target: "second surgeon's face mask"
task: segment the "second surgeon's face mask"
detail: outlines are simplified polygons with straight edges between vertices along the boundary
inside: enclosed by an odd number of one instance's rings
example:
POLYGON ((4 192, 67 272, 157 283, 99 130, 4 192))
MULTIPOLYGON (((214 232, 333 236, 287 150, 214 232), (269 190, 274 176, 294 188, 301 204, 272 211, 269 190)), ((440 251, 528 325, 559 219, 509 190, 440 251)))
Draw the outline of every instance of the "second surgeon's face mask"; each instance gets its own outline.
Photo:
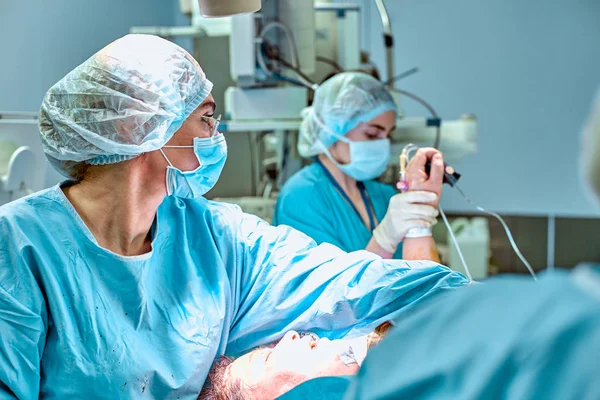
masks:
POLYGON ((199 167, 192 171, 182 171, 174 167, 161 148, 161 152, 169 164, 166 175, 166 182, 167 194, 183 198, 197 198, 208 192, 216 183, 219 178, 225 163, 227 156, 227 144, 223 134, 218 134, 208 138, 194 138, 194 142, 193 146, 164 146, 164 148, 192 148, 199 163, 199 167))
POLYGON ((358 181, 372 180, 382 175, 385 171, 389 163, 390 157, 390 139, 381 139, 361 141, 353 141, 344 136, 332 131, 315 116, 314 120, 321 128, 342 141, 349 144, 350 163, 346 164, 340 164, 331 154, 328 148, 322 142, 321 145, 322 150, 328 157, 343 173, 358 181))
POLYGON ((380 139, 364 141, 352 141, 343 135, 338 139, 349 144, 350 163, 346 164, 339 164, 332 158, 329 152, 326 153, 332 161, 335 162, 338 168, 347 175, 358 181, 362 181, 374 179, 378 177, 384 173, 388 165, 390 157, 390 139, 380 139))
POLYGON ((349 144, 350 163, 346 164, 340 164, 331 154, 329 150, 322 144, 323 151, 328 157, 343 173, 351 177, 357 181, 363 181, 375 179, 384 173, 389 163, 390 157, 390 139, 382 139, 363 141, 352 141, 346 137, 329 132, 339 137, 339 140, 349 144))

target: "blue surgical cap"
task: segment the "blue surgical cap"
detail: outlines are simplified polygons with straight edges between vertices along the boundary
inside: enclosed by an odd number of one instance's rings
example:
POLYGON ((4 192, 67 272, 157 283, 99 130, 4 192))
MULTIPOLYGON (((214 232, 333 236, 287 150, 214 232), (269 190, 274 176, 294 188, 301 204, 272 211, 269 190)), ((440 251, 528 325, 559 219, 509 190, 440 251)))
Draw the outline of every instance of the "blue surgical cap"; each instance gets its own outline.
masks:
POLYGON ((399 112, 390 93, 380 81, 367 74, 355 72, 344 72, 336 75, 326 81, 316 89, 312 106, 303 110, 302 115, 303 119, 300 129, 298 148, 300 154, 304 157, 311 157, 322 153, 339 139, 362 122, 367 122, 387 111, 399 112))
POLYGON ((127 35, 108 45, 69 73, 48 91, 42 103, 40 114, 40 132, 44 152, 53 166, 67 177, 73 177, 73 167, 82 162, 94 165, 115 163, 133 158, 141 154, 159 149, 166 144, 186 119, 209 95, 213 86, 197 62, 188 52, 171 42, 152 35, 127 35))

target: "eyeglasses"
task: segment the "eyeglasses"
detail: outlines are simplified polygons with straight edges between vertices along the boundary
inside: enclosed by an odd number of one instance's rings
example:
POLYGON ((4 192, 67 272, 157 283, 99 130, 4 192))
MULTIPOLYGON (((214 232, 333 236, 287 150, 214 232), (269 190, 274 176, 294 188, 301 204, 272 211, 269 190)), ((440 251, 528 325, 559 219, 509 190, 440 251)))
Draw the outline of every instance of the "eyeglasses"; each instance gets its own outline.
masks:
POLYGON ((221 119, 221 114, 219 114, 217 118, 207 116, 203 116, 201 117, 203 121, 207 122, 209 126, 210 133, 209 137, 214 137, 217 132, 218 127, 221 119))
MULTIPOLYGON (((206 116, 201 116, 201 119, 208 123, 209 138, 213 138, 216 134, 221 118, 220 114, 217 118, 206 116)), ((171 146, 166 145, 162 147, 164 148, 177 149, 181 149, 194 148, 194 145, 171 146)), ((161 148, 160 150, 166 158, 166 156, 161 148)))

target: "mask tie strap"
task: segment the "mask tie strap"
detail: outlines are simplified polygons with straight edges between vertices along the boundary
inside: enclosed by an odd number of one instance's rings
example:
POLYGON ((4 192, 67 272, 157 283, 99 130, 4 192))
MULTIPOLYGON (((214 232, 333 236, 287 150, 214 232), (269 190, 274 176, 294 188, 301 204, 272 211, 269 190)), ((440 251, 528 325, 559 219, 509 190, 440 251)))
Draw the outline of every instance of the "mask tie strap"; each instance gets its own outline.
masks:
POLYGON ((174 167, 162 149, 163 148, 159 149, 159 150, 169 165, 169 166, 174 167))

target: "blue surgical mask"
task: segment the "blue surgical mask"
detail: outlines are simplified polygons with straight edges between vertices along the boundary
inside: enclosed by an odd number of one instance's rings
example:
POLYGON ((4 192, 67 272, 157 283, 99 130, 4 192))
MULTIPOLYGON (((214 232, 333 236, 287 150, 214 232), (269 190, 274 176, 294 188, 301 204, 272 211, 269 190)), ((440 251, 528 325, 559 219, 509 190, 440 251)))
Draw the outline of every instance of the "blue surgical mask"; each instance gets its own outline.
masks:
POLYGON ((381 139, 362 141, 352 141, 344 136, 338 139, 349 144, 350 163, 346 164, 339 164, 331 155, 328 150, 326 153, 329 157, 343 173, 351 177, 357 181, 363 181, 375 179, 384 173, 389 163, 390 157, 390 139, 381 139))
POLYGON ((385 171, 389 163, 390 157, 391 145, 389 139, 381 139, 362 141, 352 141, 345 136, 334 132, 317 118, 313 120, 323 129, 340 140, 349 144, 350 163, 346 164, 341 164, 335 160, 327 148, 318 138, 317 140, 320 144, 321 150, 343 173, 358 181, 372 180, 382 175, 385 171))
POLYGON ((194 138, 194 142, 193 146, 165 146, 162 148, 192 148, 199 162, 199 167, 192 171, 182 171, 174 167, 161 148, 161 152, 169 164, 166 173, 166 182, 167 194, 183 198, 199 198, 213 188, 219 178, 225 163, 227 156, 227 144, 223 134, 218 134, 209 138, 194 138))

